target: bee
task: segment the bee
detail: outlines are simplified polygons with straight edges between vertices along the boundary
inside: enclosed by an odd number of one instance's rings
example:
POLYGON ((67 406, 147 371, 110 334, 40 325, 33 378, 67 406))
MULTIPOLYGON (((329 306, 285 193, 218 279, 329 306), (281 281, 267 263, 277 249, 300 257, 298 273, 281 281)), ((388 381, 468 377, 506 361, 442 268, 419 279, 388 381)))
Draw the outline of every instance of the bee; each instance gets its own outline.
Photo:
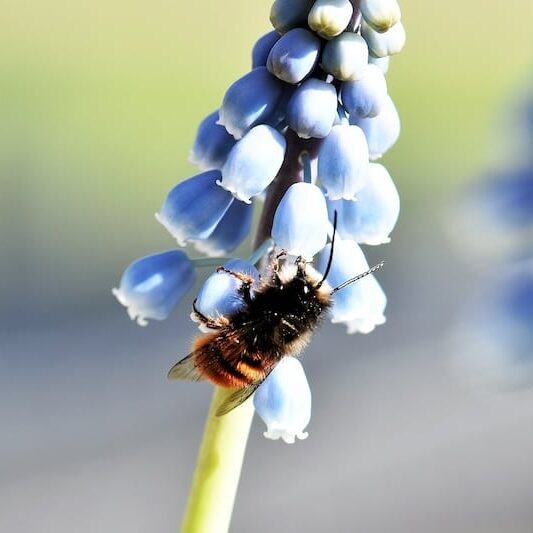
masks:
POLYGON ((328 286, 327 279, 332 264, 335 230, 327 265, 323 277, 300 256, 292 265, 283 260, 288 256, 283 251, 274 258, 268 279, 262 280, 252 294, 254 279, 246 274, 229 270, 222 267, 218 269, 236 277, 241 283, 240 292, 246 307, 232 315, 210 318, 200 313, 193 302, 193 317, 211 331, 198 337, 193 343, 192 352, 173 366, 168 373, 169 379, 206 380, 219 386, 236 389, 216 411, 219 416, 227 413, 248 399, 267 377, 282 358, 289 355, 296 356, 307 346, 315 329, 319 326, 327 311, 333 305, 332 297, 336 292, 381 268, 381 263, 334 288, 328 286))

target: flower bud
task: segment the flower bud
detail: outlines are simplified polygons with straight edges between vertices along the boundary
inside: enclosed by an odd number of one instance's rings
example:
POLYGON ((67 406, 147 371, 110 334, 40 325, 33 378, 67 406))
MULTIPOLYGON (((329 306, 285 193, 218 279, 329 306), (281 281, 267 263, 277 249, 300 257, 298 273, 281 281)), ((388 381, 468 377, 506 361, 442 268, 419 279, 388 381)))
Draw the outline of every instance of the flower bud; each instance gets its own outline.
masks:
POLYGON ((321 190, 315 185, 307 183, 296 183, 289 188, 278 205, 273 219, 272 236, 277 246, 285 250, 292 255, 301 256, 309 260, 326 245, 329 223, 326 202, 321 190))
POLYGON ((400 119, 395 106, 390 96, 387 96, 381 111, 376 117, 370 118, 359 118, 350 116, 350 124, 357 125, 364 131, 367 141, 371 160, 377 160, 393 146, 398 139, 400 132, 400 119))
POLYGON ((307 438, 308 433, 304 431, 309 423, 311 416, 311 391, 301 364, 295 357, 287 356, 280 361, 254 394, 254 407, 261 418, 267 426, 267 431, 263 434, 267 438, 276 440, 281 438, 285 443, 294 443, 296 438, 301 439, 307 438))
POLYGON ((293 84, 299 83, 311 73, 317 63, 321 47, 320 40, 311 32, 302 28, 296 28, 286 33, 275 43, 270 52, 267 61, 267 67, 269 71, 282 81, 293 84))
POLYGON ((385 167, 379 164, 371 163, 369 169, 368 177, 365 187, 357 194, 357 201, 337 201, 329 203, 330 213, 336 210, 338 214, 337 230, 340 237, 354 241, 360 244, 375 245, 384 244, 390 242, 389 236, 393 229, 398 219, 400 207, 400 199, 395 185, 385 167))
POLYGON ((401 22, 397 23, 384 33, 379 33, 373 29, 363 20, 361 29, 361 33, 368 45, 368 49, 373 56, 380 58, 396 54, 402 50, 405 44, 406 36, 404 28, 401 22))
POLYGON ((252 69, 262 66, 266 66, 268 56, 271 50, 274 45, 279 39, 281 34, 274 30, 267 33, 258 39, 255 44, 252 50, 252 69))
POLYGON ((350 115, 361 118, 374 117, 378 115, 383 107, 387 96, 387 86, 384 74, 376 65, 368 64, 360 80, 344 82, 341 88, 341 96, 343 105, 350 115))
POLYGON ((224 163, 229 152, 236 142, 234 138, 228 133, 224 127, 218 124, 219 114, 217 110, 206 117, 199 125, 194 143, 189 158, 190 162, 203 170, 220 169, 224 163))
MULTIPOLYGON (((205 316, 212 319, 216 319, 220 317, 229 317, 243 309, 246 305, 241 292, 242 285, 242 281, 225 271, 216 272, 209 276, 202 286, 195 301, 195 306, 198 311, 205 316)), ((246 261, 239 259, 228 261, 223 267, 234 272, 239 272, 247 274, 254 279, 254 285, 257 286, 259 282, 259 274, 256 268, 251 264, 246 261)), ((192 320, 199 323, 199 328, 205 331, 194 312, 190 314, 192 320)))
MULTIPOLYGON (((333 299, 333 306, 331 312, 331 322, 336 323, 345 323, 348 327, 348 333, 358 332, 367 333, 373 330, 375 326, 385 323, 384 311, 386 304, 386 298, 381 288, 373 275, 367 276, 349 285, 335 293, 333 299)), ((327 280, 330 287, 335 287, 348 280, 368 270, 368 264, 360 247, 352 241, 344 240, 336 236, 332 264, 327 280)), ((319 256, 318 270, 324 274, 332 245, 328 244, 319 256)))
POLYGON ((230 192, 239 200, 249 203, 251 197, 261 194, 274 179, 281 167, 284 158, 286 146, 285 138, 278 131, 271 127, 263 124, 252 128, 232 149, 222 169, 222 178, 218 183, 221 187, 230 192))
POLYGON ((321 65, 324 70, 332 75, 337 79, 342 81, 357 80, 362 77, 368 63, 368 47, 366 42, 360 35, 349 32, 345 32, 328 42, 324 48, 321 60, 321 65))
POLYGON ((338 35, 344 31, 350 22, 353 12, 353 7, 350 0, 316 0, 308 16, 308 21, 309 27, 317 33, 321 37, 325 39, 330 39, 338 35))
POLYGON ((253 217, 253 205, 242 202, 234 201, 231 205, 214 230, 206 239, 192 242, 196 249, 202 253, 211 257, 223 256, 235 250, 244 240, 248 235, 251 228, 253 217))
POLYGON ((337 113, 337 93, 335 87, 330 84, 315 78, 310 78, 303 82, 295 91, 288 103, 287 108, 287 120, 289 127, 295 131, 299 137, 306 139, 311 137, 320 138, 326 137, 329 133, 335 120, 337 113))
POLYGON ((376 32, 385 32, 401 20, 401 12, 397 0, 361 0, 361 11, 364 19, 376 32))
POLYGON ((326 195, 331 201, 340 199, 353 200, 358 192, 364 187, 368 180, 369 156, 367 143, 364 133, 359 127, 342 124, 333 127, 330 133, 321 144, 318 154, 318 176, 326 191, 326 195))
POLYGON ((283 93, 283 84, 269 73, 266 67, 257 67, 233 83, 225 93, 219 113, 219 124, 223 125, 230 134, 239 139, 252 127, 265 121, 275 109, 283 93))
POLYGON ((233 198, 231 194, 216 185, 221 176, 220 170, 211 170, 197 175, 181 182, 169 192, 156 218, 169 232, 177 241, 179 245, 183 246, 189 241, 207 238, 213 231, 233 202, 233 198))
POLYGON ((307 23, 308 14, 315 0, 275 0, 271 8, 270 16, 270 20, 275 29, 282 34, 296 27, 305 27, 307 23))
POLYGON ((124 272, 121 279, 119 288, 114 288, 112 292, 121 304, 127 308, 128 316, 142 326, 147 325, 147 319, 162 320, 167 318, 177 302, 194 283, 195 275, 194 267, 184 252, 177 250, 172 250, 143 257, 130 264, 124 272))

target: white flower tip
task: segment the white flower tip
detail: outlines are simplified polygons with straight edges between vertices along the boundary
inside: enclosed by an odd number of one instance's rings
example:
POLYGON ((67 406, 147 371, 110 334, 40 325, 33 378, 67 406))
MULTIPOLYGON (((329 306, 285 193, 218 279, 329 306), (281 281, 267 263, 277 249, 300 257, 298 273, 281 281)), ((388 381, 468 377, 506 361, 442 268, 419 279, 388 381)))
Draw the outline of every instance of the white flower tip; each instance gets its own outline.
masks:
POLYGON ((245 195, 243 196, 241 195, 239 190, 238 190, 231 185, 226 184, 221 180, 216 180, 216 184, 225 190, 229 192, 238 200, 247 204, 251 204, 252 203, 251 198, 245 195))
POLYGON ((212 244, 207 240, 204 241, 198 240, 192 243, 195 249, 202 254, 208 257, 222 257, 228 254, 230 250, 223 249, 212 244))
POLYGON ((123 294, 122 293, 119 288, 112 288, 111 293, 112 291, 113 296, 118 300, 120 304, 126 307, 127 307, 127 304, 123 294))
POLYGON ((382 325, 386 323, 386 317, 383 315, 375 317, 371 319, 361 319, 352 321, 346 323, 347 329, 347 333, 351 335, 356 333, 367 334, 372 332, 377 326, 382 325))
POLYGON ((296 439, 305 440, 308 436, 308 432, 302 432, 304 431, 296 432, 291 432, 284 429, 276 428, 268 428, 268 430, 263 433, 264 437, 271 440, 277 440, 281 439, 288 444, 295 444, 296 439))
POLYGON ((115 296, 119 303, 125 307, 129 317, 132 321, 136 321, 139 326, 147 326, 148 322, 145 316, 133 305, 128 302, 124 294, 118 288, 113 288, 111 292, 115 296))
POLYGON ((188 162, 197 167, 201 170, 209 170, 208 166, 203 163, 202 158, 197 155, 194 149, 191 149, 188 155, 188 162))
POLYGON ((375 246, 385 244, 387 244, 391 242, 391 238, 389 237, 377 237, 373 238, 367 238, 360 242, 360 244, 363 244, 371 246, 375 246))
POLYGON ((236 140, 240 140, 242 138, 242 134, 238 128, 235 128, 235 129, 231 127, 231 123, 226 123, 228 122, 224 120, 223 115, 222 109, 220 110, 219 111, 219 119, 216 123, 216 124, 224 127, 229 134, 233 136, 236 140))
POLYGON ((176 228, 172 227, 170 223, 166 219, 164 216, 157 212, 154 215, 157 222, 161 224, 171 235, 177 242, 180 247, 184 247, 187 243, 187 239, 182 237, 176 233, 176 228))

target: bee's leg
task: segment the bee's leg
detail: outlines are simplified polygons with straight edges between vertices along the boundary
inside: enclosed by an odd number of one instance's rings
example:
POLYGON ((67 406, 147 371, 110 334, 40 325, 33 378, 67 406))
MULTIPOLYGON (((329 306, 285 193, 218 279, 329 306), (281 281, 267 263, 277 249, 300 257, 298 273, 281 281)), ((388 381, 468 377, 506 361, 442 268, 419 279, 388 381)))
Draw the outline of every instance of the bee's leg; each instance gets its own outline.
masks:
POLYGON ((233 271, 222 266, 218 266, 216 270, 218 272, 224 272, 234 277, 239 280, 244 284, 249 284, 250 286, 254 283, 254 278, 242 272, 233 271))
POLYGON ((208 328, 217 330, 227 326, 228 320, 222 317, 216 319, 212 319, 207 317, 198 310, 196 306, 196 300, 192 304, 193 310, 191 314, 191 318, 195 321, 199 322, 208 328))
POLYGON ((298 256, 296 259, 295 263, 297 267, 297 277, 301 278, 305 278, 305 270, 307 262, 306 261, 302 256, 298 256))
POLYGON ((272 272, 272 283, 277 286, 281 286, 281 281, 279 277, 279 273, 281 266, 281 260, 285 258, 288 254, 286 250, 281 250, 272 260, 271 266, 270 268, 272 272))
POLYGON ((242 284, 238 291, 242 296, 246 304, 249 304, 251 301, 251 288, 255 280, 250 276, 244 273, 240 272, 233 271, 222 266, 217 268, 217 272, 224 272, 236 278, 243 283, 242 284))

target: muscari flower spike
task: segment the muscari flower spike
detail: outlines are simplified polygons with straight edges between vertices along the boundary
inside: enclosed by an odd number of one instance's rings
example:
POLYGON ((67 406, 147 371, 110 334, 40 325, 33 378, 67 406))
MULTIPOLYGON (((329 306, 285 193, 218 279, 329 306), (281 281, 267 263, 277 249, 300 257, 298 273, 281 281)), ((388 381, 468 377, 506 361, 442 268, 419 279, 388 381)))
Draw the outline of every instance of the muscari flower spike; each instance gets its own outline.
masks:
MULTIPOLYGON (((380 165, 368 163, 381 157, 397 141, 401 125, 384 77, 389 65, 389 56, 400 51, 406 39, 397 0, 275 0, 269 17, 275 29, 259 38, 252 49, 252 70, 233 83, 226 92, 219 110, 207 116, 199 125, 189 159, 204 172, 178 183, 169 193, 156 217, 181 245, 190 243, 201 253, 213 257, 227 256, 249 236, 253 217, 252 199, 266 197, 267 221, 274 211, 271 236, 277 248, 310 261, 315 257, 323 274, 331 245, 326 244, 332 233, 333 212, 337 211, 337 232, 332 266, 327 281, 332 288, 365 271, 369 266, 357 243, 374 245, 388 242, 399 213, 399 196, 387 171, 380 165), (276 208, 271 198, 281 198, 276 208), (304 182, 300 182, 302 161, 304 182)), ((164 319, 194 280, 194 265, 212 265, 214 260, 189 259, 181 252, 176 250, 139 259, 127 268, 115 295, 128 309, 129 315, 143 325, 147 319, 164 319)), ((311 414, 311 393, 300 362, 292 357, 284 357, 256 392, 254 401, 257 412, 267 424, 266 436, 290 442, 303 437, 311 414)), ((385 321, 386 297, 377 280, 371 275, 334 293, 331 320, 346 324, 349 333, 366 333, 385 321)), ((250 297, 259 285, 259 273, 250 262, 222 259, 225 269, 214 272, 203 285, 194 304, 198 312, 211 319, 229 316, 245 307, 241 280, 227 271, 244 272, 253 279, 250 297)))
POLYGON ((162 320, 167 318, 180 298, 190 289, 195 279, 195 273, 193 265, 184 252, 177 250, 172 250, 150 255, 136 260, 127 267, 122 276, 119 287, 111 290, 119 302, 126 307, 130 318, 142 326, 147 326, 147 319, 162 320))

